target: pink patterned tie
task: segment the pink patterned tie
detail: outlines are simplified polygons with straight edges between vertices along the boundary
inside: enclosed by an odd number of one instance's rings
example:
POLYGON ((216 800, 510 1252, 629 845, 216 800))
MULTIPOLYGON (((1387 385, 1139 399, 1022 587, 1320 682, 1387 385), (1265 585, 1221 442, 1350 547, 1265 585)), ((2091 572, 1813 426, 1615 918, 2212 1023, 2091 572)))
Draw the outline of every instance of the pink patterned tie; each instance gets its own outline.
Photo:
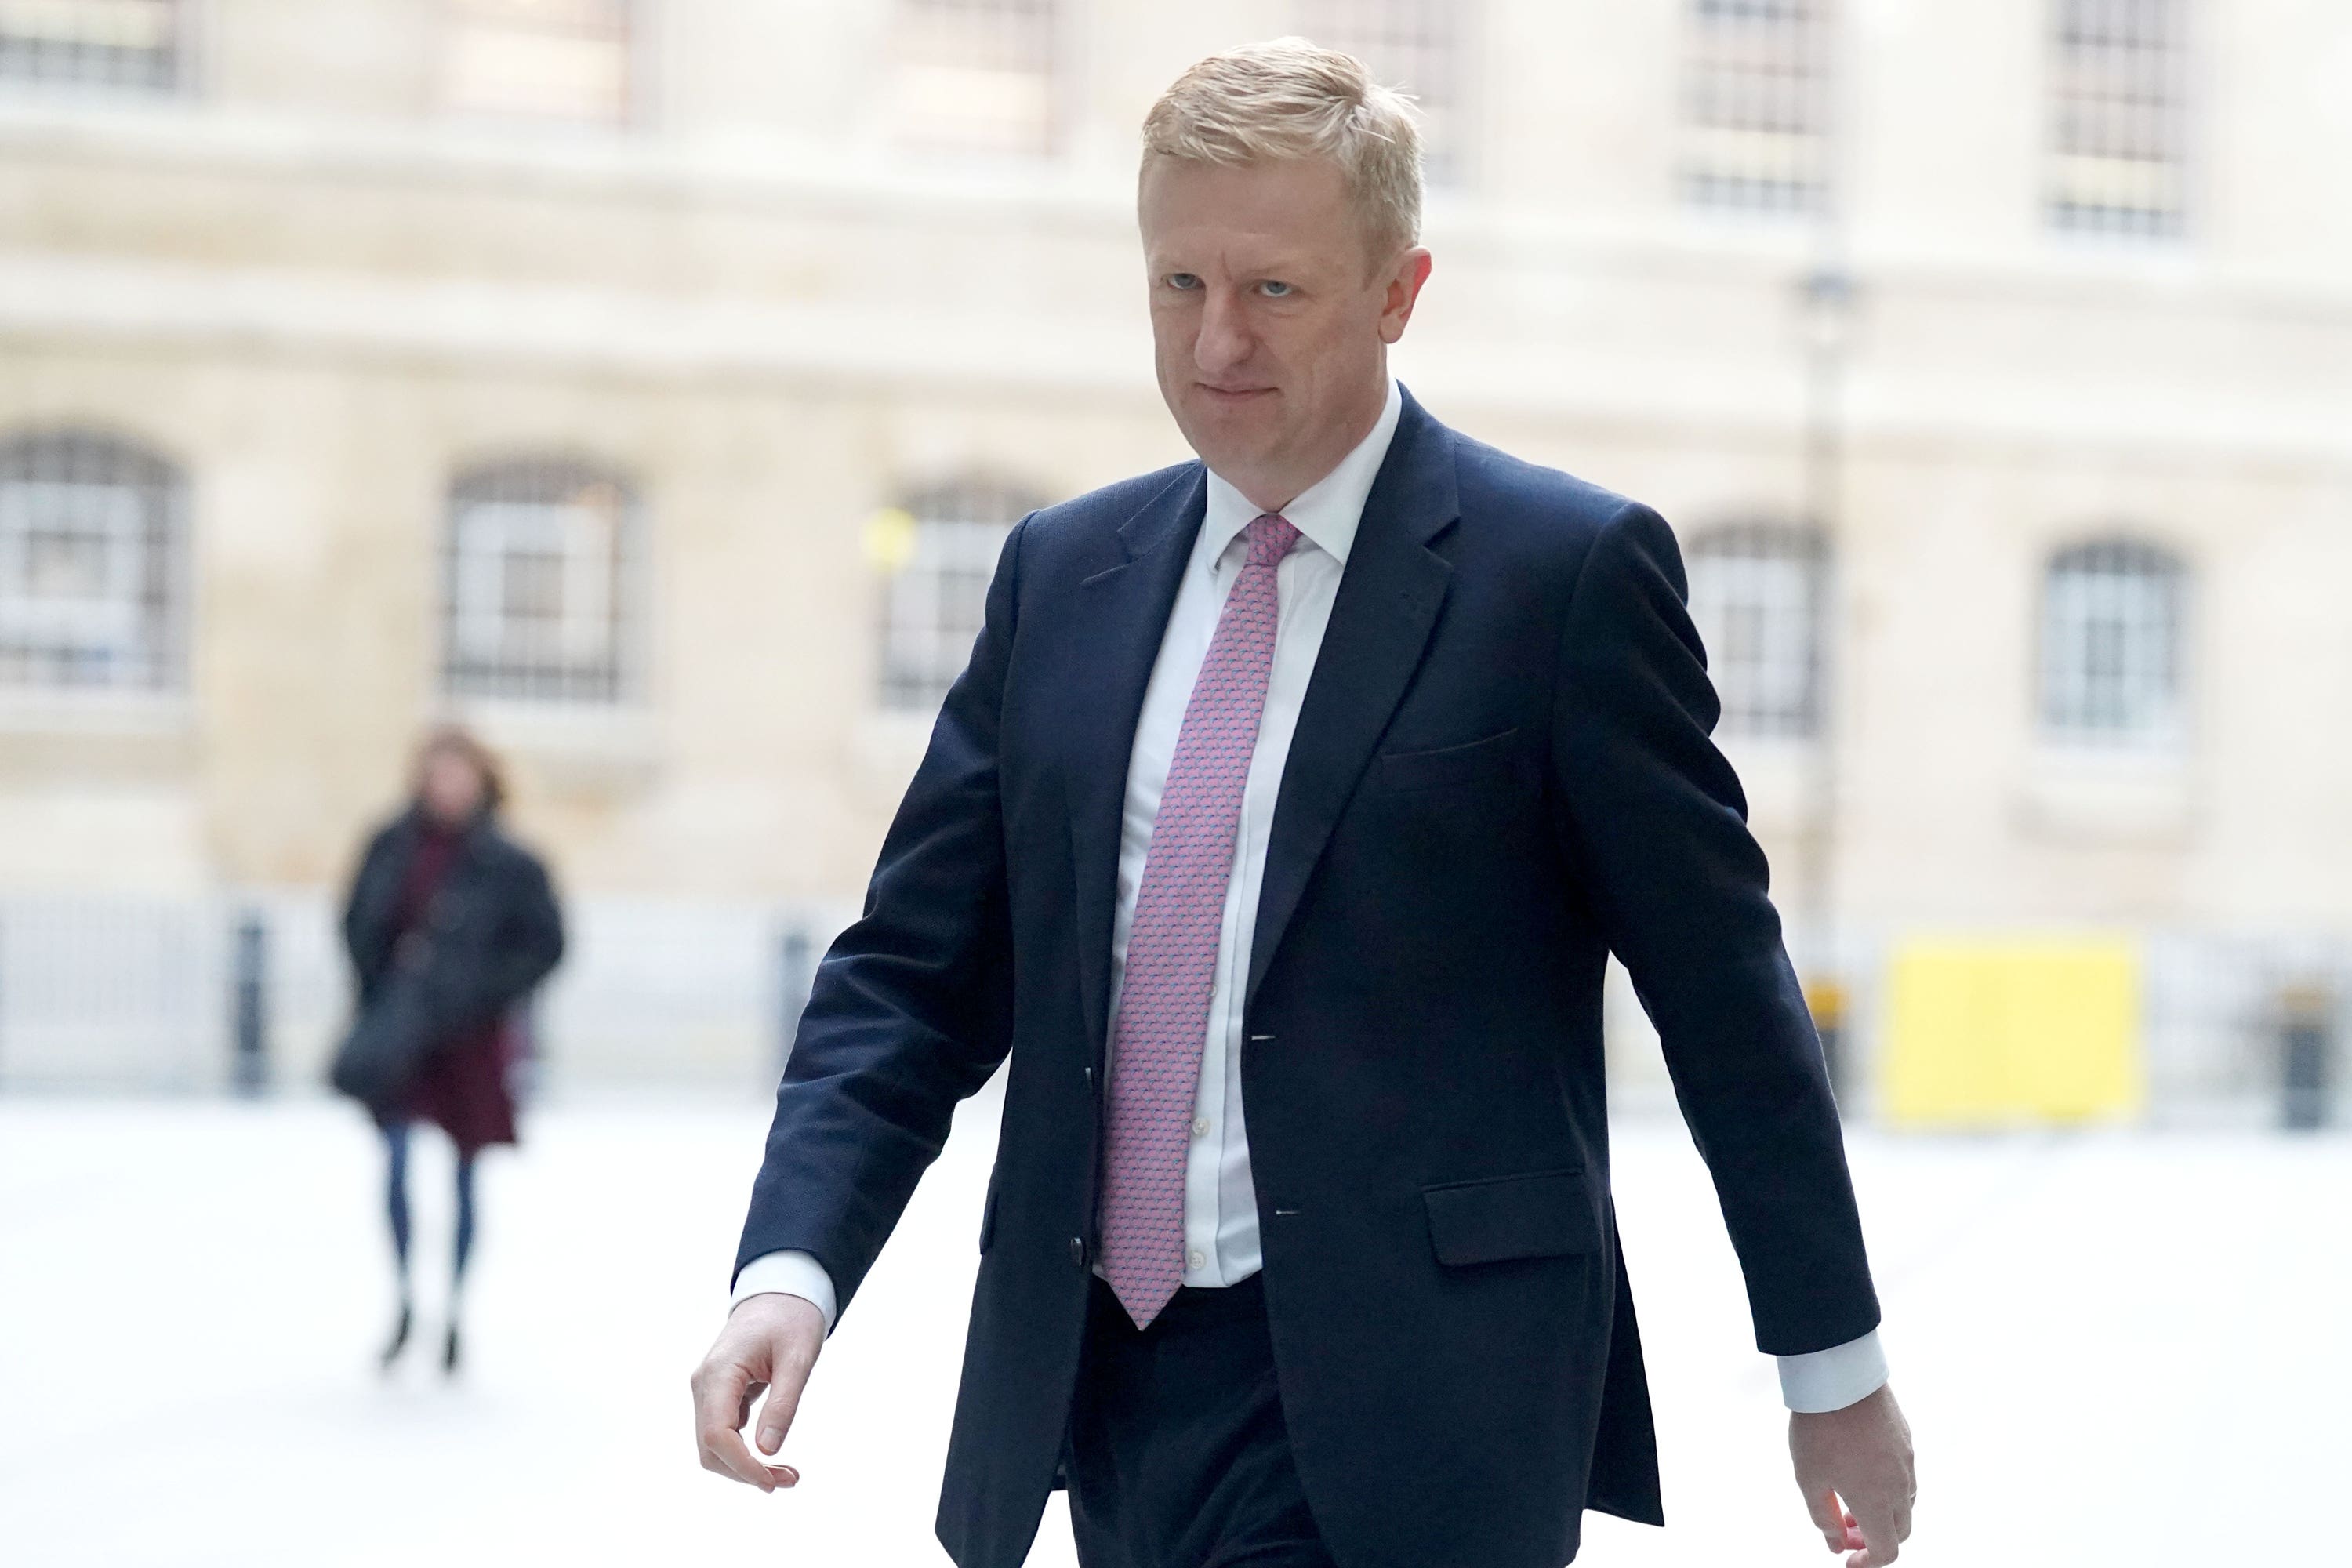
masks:
POLYGON ((1232 587, 1183 717, 1150 840, 1131 925, 1110 1065, 1110 1099, 1101 1232, 1101 1262, 1106 1279, 1139 1330, 1149 1325, 1178 1290, 1183 1272, 1183 1199, 1190 1132, 1243 797, 1265 696, 1277 628, 1276 568, 1300 535, 1285 518, 1260 515, 1244 530, 1249 553, 1232 587))

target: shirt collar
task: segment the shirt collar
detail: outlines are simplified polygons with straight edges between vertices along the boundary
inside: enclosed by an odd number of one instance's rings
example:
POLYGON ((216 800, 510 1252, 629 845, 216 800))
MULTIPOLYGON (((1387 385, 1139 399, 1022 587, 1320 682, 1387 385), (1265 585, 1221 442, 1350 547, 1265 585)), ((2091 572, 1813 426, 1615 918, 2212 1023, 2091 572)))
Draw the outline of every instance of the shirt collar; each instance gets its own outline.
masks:
MULTIPOLYGON (((1292 501, 1281 513, 1307 540, 1345 565, 1366 504, 1402 416, 1402 395, 1396 380, 1390 378, 1383 410, 1370 433, 1331 471, 1292 501)), ((1263 513, 1229 482, 1211 469, 1207 477, 1206 506, 1200 541, 1200 558, 1213 564, 1251 521, 1263 513)))

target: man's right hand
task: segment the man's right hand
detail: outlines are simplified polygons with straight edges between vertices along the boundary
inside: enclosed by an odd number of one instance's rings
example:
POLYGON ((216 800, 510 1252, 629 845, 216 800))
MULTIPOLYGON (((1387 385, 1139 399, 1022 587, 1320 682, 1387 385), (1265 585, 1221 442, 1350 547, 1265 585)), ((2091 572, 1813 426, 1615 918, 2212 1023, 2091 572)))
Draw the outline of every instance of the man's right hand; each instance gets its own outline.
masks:
POLYGON ((752 1404, 765 1389, 756 1439, 761 1455, 774 1456, 789 1430, 809 1373, 826 1336, 824 1319, 815 1305, 795 1295, 766 1293, 748 1297, 733 1309, 720 1334, 692 1377, 698 1453, 703 1468, 769 1491, 795 1485, 800 1478, 792 1467, 767 1464, 746 1445, 742 1433, 751 1417, 752 1404))

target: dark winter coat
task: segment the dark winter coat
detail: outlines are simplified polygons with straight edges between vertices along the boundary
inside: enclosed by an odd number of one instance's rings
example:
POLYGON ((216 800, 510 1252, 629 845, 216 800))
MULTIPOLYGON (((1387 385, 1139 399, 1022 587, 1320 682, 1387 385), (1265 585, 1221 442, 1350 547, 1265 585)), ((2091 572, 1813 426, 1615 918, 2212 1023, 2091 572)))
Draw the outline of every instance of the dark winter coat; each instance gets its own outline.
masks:
POLYGON ((498 1040, 507 1016, 553 969, 564 952, 562 921, 547 871, 536 857, 499 831, 487 813, 464 830, 421 911, 404 908, 412 867, 431 829, 413 806, 373 836, 353 880, 343 918, 343 934, 358 983, 358 1018, 335 1063, 334 1082, 383 1117, 394 1114, 437 1059, 452 1050, 498 1040))

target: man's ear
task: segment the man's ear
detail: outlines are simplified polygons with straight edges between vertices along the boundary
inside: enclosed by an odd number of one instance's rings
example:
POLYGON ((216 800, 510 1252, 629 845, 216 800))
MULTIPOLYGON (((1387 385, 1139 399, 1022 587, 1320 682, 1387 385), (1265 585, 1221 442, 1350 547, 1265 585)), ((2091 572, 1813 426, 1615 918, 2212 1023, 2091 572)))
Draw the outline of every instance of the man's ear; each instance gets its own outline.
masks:
POLYGON ((1410 321, 1420 292, 1433 270, 1433 257, 1427 248, 1414 246, 1402 253, 1388 279, 1380 328, 1384 342, 1393 345, 1401 339, 1410 321))

